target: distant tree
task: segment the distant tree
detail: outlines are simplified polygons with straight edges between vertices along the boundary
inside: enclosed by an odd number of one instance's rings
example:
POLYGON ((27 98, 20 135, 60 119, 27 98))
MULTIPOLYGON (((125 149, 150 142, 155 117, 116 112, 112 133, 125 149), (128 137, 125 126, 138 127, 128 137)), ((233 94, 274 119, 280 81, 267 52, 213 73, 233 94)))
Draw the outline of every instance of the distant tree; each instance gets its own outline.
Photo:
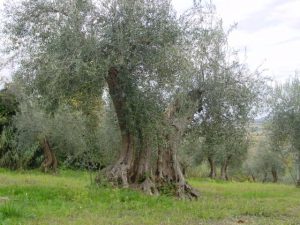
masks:
POLYGON ((283 175, 285 171, 285 166, 283 160, 284 160, 279 153, 272 150, 272 146, 268 140, 262 140, 258 145, 256 151, 249 156, 245 162, 243 166, 246 173, 247 174, 251 177, 253 181, 259 181, 265 182, 271 179, 274 183, 278 182, 280 175, 283 175))
POLYGON ((203 92, 201 100, 202 106, 202 110, 197 115, 193 124, 193 129, 204 139, 203 143, 204 147, 199 149, 199 151, 204 151, 210 166, 210 172, 209 177, 215 178, 217 174, 216 169, 216 163, 221 163, 221 177, 226 179, 228 166, 232 161, 239 162, 246 156, 248 143, 247 139, 248 135, 247 128, 250 122, 253 118, 262 101, 262 97, 266 90, 265 85, 265 79, 260 77, 259 71, 250 72, 245 64, 239 62, 235 53, 228 47, 227 38, 228 34, 224 32, 221 25, 212 40, 213 51, 211 51, 210 59, 207 64, 201 68, 202 73, 207 75, 203 77, 203 92))
POLYGON ((23 101, 20 105, 20 109, 14 118, 13 123, 16 128, 15 141, 18 143, 16 147, 19 153, 24 155, 22 164, 25 168, 34 162, 39 156, 44 155, 44 160, 41 165, 44 171, 48 171, 52 169, 56 170, 58 162, 66 167, 77 168, 81 168, 95 170, 106 166, 114 160, 116 156, 116 150, 120 144, 119 133, 116 125, 111 120, 110 115, 105 112, 97 112, 102 115, 101 120, 92 131, 88 125, 89 119, 83 112, 76 110, 69 106, 61 105, 53 115, 47 114, 44 110, 40 108, 38 102, 28 101, 23 101))
POLYGON ((274 151, 283 152, 287 150, 294 155, 296 161, 297 181, 297 186, 300 186, 300 81, 298 76, 296 76, 290 80, 286 81, 284 84, 278 85, 274 88, 271 102, 270 125, 270 131, 269 135, 274 151))
POLYGON ((231 165, 237 166, 241 167, 243 162, 246 158, 247 153, 249 148, 249 140, 248 135, 249 135, 245 127, 239 128, 232 127, 228 127, 224 143, 224 148, 222 152, 220 154, 221 168, 220 175, 221 179, 227 180, 229 179, 228 168, 231 165))

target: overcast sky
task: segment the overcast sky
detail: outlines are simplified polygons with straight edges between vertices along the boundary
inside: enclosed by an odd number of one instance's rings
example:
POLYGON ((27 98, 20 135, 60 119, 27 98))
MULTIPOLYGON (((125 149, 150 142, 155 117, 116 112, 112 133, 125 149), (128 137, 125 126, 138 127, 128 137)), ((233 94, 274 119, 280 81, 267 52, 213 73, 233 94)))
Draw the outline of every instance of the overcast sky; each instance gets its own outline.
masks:
MULTIPOLYGON (((237 29, 231 33, 230 39, 230 44, 235 48, 247 53, 247 61, 251 69, 254 69, 261 65, 267 70, 265 74, 272 77, 277 81, 281 81, 294 74, 295 70, 300 70, 300 0, 212 0, 216 6, 218 14, 222 17, 224 24, 228 27, 234 23, 238 24, 237 29)), ((193 0, 173 0, 177 10, 182 10, 187 8, 192 5, 193 0)))
MULTIPOLYGON (((278 81, 282 81, 287 77, 294 74, 295 70, 300 70, 300 0, 212 0, 216 7, 218 13, 223 20, 226 27, 238 22, 237 29, 231 33, 230 39, 230 44, 235 48, 247 53, 247 61, 251 69, 255 69, 262 64, 266 70, 265 74, 272 77, 278 81)), ((173 0, 176 9, 180 12, 186 9, 192 5, 193 0, 173 0)), ((0 76, 6 73, 1 70, 0 76)), ((1 6, 4 0, 0 0, 1 6)))

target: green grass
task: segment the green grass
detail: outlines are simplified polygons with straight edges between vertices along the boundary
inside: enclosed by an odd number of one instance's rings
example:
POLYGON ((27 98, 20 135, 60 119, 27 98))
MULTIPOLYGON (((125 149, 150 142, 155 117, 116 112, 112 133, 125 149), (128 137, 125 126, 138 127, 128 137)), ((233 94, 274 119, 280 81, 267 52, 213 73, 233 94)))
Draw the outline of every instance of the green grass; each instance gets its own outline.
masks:
POLYGON ((0 225, 12 225, 16 224, 33 225, 53 224, 62 225, 66 224, 95 225, 99 224, 110 225, 134 225, 153 224, 157 225, 178 224, 194 225, 205 224, 213 224, 217 225, 228 224, 238 224, 238 222, 245 224, 300 224, 300 190, 292 186, 268 184, 212 181, 207 179, 191 179, 190 183, 200 191, 201 195, 198 201, 181 201, 165 196, 155 197, 147 196, 136 191, 120 189, 98 188, 90 185, 90 175, 84 172, 68 171, 61 171, 58 176, 45 175, 35 171, 25 172, 11 172, 4 170, 0 170, 0 197, 8 197, 10 201, 0 203, 0 225))

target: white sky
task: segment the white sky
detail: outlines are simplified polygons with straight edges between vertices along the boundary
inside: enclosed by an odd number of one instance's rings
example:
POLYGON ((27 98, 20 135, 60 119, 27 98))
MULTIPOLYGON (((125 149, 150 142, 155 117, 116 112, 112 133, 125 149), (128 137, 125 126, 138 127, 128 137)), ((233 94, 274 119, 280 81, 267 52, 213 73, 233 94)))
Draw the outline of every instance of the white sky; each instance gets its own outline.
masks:
MULTIPOLYGON (((216 6, 217 12, 223 20, 226 28, 235 23, 238 23, 237 29, 232 32, 229 40, 231 45, 242 52, 246 49, 247 59, 250 68, 255 69, 261 65, 266 69, 265 75, 272 77, 277 81, 281 81, 294 74, 295 70, 300 70, 300 0, 211 0, 216 6)), ((193 0, 173 0, 175 6, 178 11, 182 11, 192 5, 193 0)))
MULTIPOLYGON (((231 45, 242 52, 246 49, 247 55, 247 61, 251 69, 255 69, 262 64, 266 70, 265 74, 272 77, 277 81, 282 81, 289 76, 293 75, 296 70, 300 70, 300 0, 212 0, 216 7, 218 13, 223 20, 226 27, 238 22, 237 29, 232 32, 229 40, 231 45)), ((186 9, 192 5, 193 0, 173 0, 175 8, 180 12, 186 9)), ((2 76, 8 71, 0 71, 0 76, 2 76)), ((4 1, 0 0, 0 9, 4 1)))

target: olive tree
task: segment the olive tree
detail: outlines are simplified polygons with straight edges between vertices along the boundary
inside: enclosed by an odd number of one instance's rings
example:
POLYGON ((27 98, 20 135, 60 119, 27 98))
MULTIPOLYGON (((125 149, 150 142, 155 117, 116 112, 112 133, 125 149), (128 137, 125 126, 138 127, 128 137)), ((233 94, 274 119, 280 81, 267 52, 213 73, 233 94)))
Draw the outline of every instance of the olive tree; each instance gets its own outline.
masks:
POLYGON ((40 155, 44 155, 45 159, 42 165, 43 170, 49 170, 52 166, 55 171, 58 163, 66 167, 81 168, 94 170, 105 166, 112 162, 115 158, 116 153, 116 149, 120 144, 117 127, 106 112, 102 113, 101 123, 95 130, 91 131, 87 125, 88 118, 80 111, 76 110, 64 105, 60 106, 54 115, 50 116, 35 102, 23 102, 20 105, 20 109, 14 118, 13 123, 16 130, 15 139, 17 143, 16 147, 19 153, 24 155, 23 160, 30 160, 27 162, 22 162, 22 166, 30 165, 30 161, 35 161, 40 155), (96 131, 96 135, 90 133, 96 131), (43 149, 43 153, 39 152, 43 149))
POLYGON ((282 155, 277 152, 273 149, 269 139, 264 139, 259 142, 256 147, 254 152, 248 155, 248 159, 244 162, 243 167, 247 175, 251 177, 253 181, 260 181, 265 182, 271 180, 275 183, 279 180, 280 176, 284 174, 285 170, 285 166, 284 162, 285 158, 282 158, 282 155))
POLYGON ((259 71, 250 71, 246 65, 239 62, 236 54, 228 47, 227 39, 227 35, 220 24, 211 45, 214 47, 208 62, 210 62, 201 68, 201 72, 206 75, 203 78, 203 93, 201 99, 202 109, 197 115, 193 124, 194 129, 204 138, 204 147, 198 149, 204 152, 209 162, 210 170, 209 177, 213 178, 216 177, 216 164, 218 161, 221 165, 221 177, 226 178, 226 173, 229 163, 234 161, 237 162, 242 160, 246 156, 248 145, 248 133, 247 128, 254 116, 261 103, 262 94, 266 91, 265 86, 265 79, 261 77, 259 71))
POLYGON ((297 75, 295 77, 287 81, 283 84, 274 86, 271 102, 270 123, 270 130, 269 135, 274 151, 283 152, 287 150, 292 154, 293 154, 296 162, 297 179, 297 186, 300 186, 300 144, 299 140, 300 128, 300 81, 297 75))
MULTIPOLYGON (((174 186, 174 192, 178 197, 197 198, 197 193, 188 185, 183 176, 177 155, 177 150, 186 129, 193 119, 196 112, 201 111, 201 101, 206 81, 217 72, 212 63, 222 56, 213 52, 219 48, 214 42, 222 41, 224 36, 219 35, 221 23, 215 16, 211 5, 205 5, 198 1, 194 1, 194 6, 183 14, 179 19, 176 15, 169 0, 139 0, 135 1, 117 0, 103 0, 99 1, 83 0, 54 1, 29 0, 8 9, 5 31, 11 43, 10 51, 19 51, 20 68, 16 75, 26 83, 28 91, 37 98, 46 111, 52 113, 63 104, 72 105, 74 101, 81 103, 77 106, 90 120, 90 129, 93 129, 94 119, 93 106, 106 89, 112 101, 120 132, 121 144, 118 160, 104 172, 109 180, 124 187, 137 187, 151 194, 155 194, 165 185, 174 186)), ((206 93, 212 90, 210 85, 206 93)))

